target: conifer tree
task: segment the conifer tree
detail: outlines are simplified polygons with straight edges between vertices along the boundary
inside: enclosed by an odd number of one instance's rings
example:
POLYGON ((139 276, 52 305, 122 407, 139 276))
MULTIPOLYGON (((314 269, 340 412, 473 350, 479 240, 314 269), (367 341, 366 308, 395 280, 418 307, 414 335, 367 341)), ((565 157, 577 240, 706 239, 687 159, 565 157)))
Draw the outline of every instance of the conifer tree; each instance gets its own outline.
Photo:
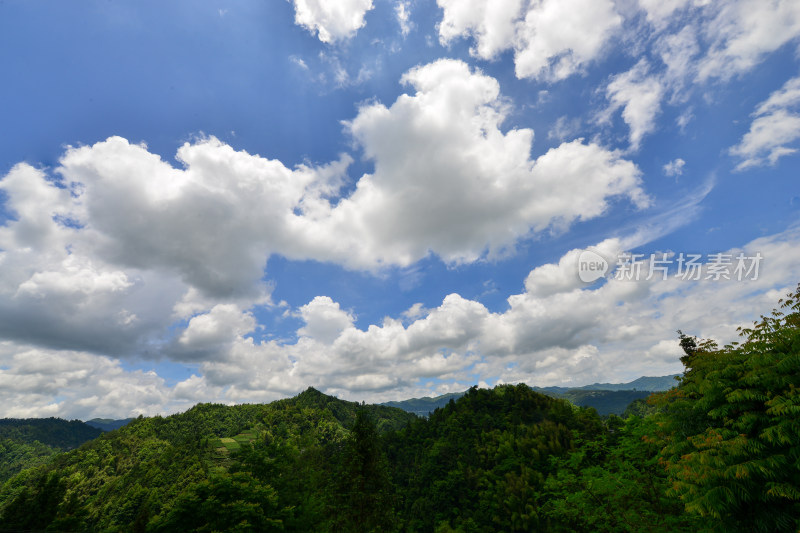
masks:
POLYGON ((337 494, 338 503, 336 511, 335 528, 342 531, 357 532, 388 531, 392 529, 393 513, 393 492, 389 474, 388 463, 382 449, 377 431, 366 410, 362 409, 358 412, 348 440, 344 449, 344 454, 337 494))

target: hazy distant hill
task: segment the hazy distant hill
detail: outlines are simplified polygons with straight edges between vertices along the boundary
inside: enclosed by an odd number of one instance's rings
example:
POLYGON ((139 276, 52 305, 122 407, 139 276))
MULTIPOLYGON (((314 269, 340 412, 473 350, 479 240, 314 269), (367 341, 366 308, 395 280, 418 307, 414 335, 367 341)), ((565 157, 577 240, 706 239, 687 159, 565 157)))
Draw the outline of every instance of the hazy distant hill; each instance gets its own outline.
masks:
POLYGON ((668 390, 678 385, 676 379, 680 374, 657 377, 649 377, 645 376, 628 383, 619 384, 599 383, 575 388, 587 390, 605 390, 616 391, 631 390, 659 392, 668 390))
POLYGON ((614 384, 608 383, 598 383, 576 387, 551 386, 545 387, 534 387, 534 389, 543 392, 550 392, 560 394, 564 394, 569 391, 584 390, 611 391, 628 391, 632 390, 643 391, 658 392, 665 391, 677 386, 676 378, 679 374, 656 377, 650 377, 644 376, 630 382, 614 384))
MULTIPOLYGON (((621 415, 630 403, 638 399, 646 398, 652 392, 658 392, 668 390, 677 385, 676 375, 657 377, 641 377, 628 383, 611 384, 607 383, 599 383, 578 387, 531 387, 535 391, 559 398, 567 399, 576 405, 596 408, 600 415, 614 414, 621 415)), ((419 416, 426 417, 437 408, 441 408, 448 404, 451 399, 455 400, 464 395, 464 391, 433 397, 414 398, 407 400, 386 402, 380 405, 396 407, 419 416)))
POLYGON ((458 392, 456 393, 450 393, 435 397, 430 397, 414 398, 402 401, 392 401, 381 404, 387 406, 399 408, 416 415, 426 417, 437 408, 443 407, 448 404, 451 399, 456 400, 465 394, 465 392, 458 392))
POLYGON ((607 415, 611 414, 622 415, 630 404, 635 401, 646 398, 651 395, 653 391, 629 390, 594 390, 572 389, 560 396, 581 407, 591 407, 597 410, 600 415, 607 415))
POLYGON ((117 429, 126 425, 131 422, 135 418, 118 419, 120 420, 110 419, 95 418, 84 422, 89 426, 106 431, 110 431, 117 429))

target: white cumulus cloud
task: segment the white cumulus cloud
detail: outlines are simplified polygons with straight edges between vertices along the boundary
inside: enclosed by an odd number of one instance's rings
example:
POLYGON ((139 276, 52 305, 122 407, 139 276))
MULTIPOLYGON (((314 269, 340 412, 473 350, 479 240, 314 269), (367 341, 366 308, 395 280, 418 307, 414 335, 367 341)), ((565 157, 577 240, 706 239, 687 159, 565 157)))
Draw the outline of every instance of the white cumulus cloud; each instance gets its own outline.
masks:
POLYGON ((754 118, 747 133, 742 138, 740 143, 730 149, 731 154, 743 160, 736 168, 742 170, 750 167, 768 164, 775 165, 779 158, 795 153, 798 149, 796 141, 800 138, 800 76, 789 80, 778 90, 772 93, 767 100, 758 105, 752 115, 754 118))
POLYGON ((515 45, 515 67, 517 78, 541 78, 558 80, 566 78, 579 70, 586 64, 599 57, 605 44, 622 23, 622 17, 616 13, 613 2, 609 0, 546 0, 539 2, 531 2, 523 21, 518 28, 515 45))
POLYGON ((676 158, 663 166, 663 170, 666 175, 672 177, 679 176, 683 174, 683 169, 685 165, 685 161, 680 158, 676 158))
POLYGON ((627 196, 640 208, 649 202, 640 186, 639 169, 616 153, 580 139, 559 145, 534 160, 530 155, 534 131, 527 129, 500 130, 507 113, 497 81, 455 60, 441 60, 409 71, 402 80, 416 90, 416 94, 400 96, 390 108, 378 103, 363 106, 347 128, 376 166, 374 173, 362 176, 354 193, 331 210, 308 211, 304 226, 321 230, 314 237, 322 243, 331 243, 333 235, 353 237, 352 244, 339 240, 341 250, 331 250, 344 262, 363 267, 378 264, 408 265, 433 252, 448 262, 476 261, 486 250, 491 256, 505 251, 532 232, 567 228, 574 220, 587 220, 604 214, 611 196, 627 196), (328 220, 324 226, 311 226, 314 220, 328 220))
POLYGON ((325 43, 331 43, 353 37, 360 28, 364 26, 366 13, 374 8, 372 0, 338 0, 334 1, 316 0, 293 0, 295 8, 295 23, 305 28, 313 34, 317 34, 319 40, 325 43))
POLYGON ((638 149, 644 136, 654 130, 656 126, 656 118, 660 110, 663 88, 661 81, 657 77, 649 73, 649 66, 646 60, 642 59, 632 68, 626 72, 614 76, 606 87, 606 96, 610 103, 603 115, 606 117, 620 109, 624 121, 630 128, 629 138, 631 150, 638 149))
POLYGON ((711 78, 717 78, 725 80, 748 71, 763 60, 766 55, 773 52, 788 43, 800 39, 800 3, 794 0, 740 0, 719 3, 711 2, 710 9, 718 9, 716 16, 704 27, 706 40, 710 43, 709 50, 700 63, 698 70, 698 77, 701 81, 711 78))
POLYGON ((599 57, 606 43, 622 23, 622 17, 616 13, 614 5, 610 0, 544 0, 536 1, 514 0, 436 0, 443 11, 443 18, 439 26, 440 41, 445 45, 457 38, 470 37, 475 39, 476 45, 472 50, 473 55, 486 59, 493 59, 506 50, 513 49, 517 77, 550 80, 563 79, 579 71, 587 64, 599 57))

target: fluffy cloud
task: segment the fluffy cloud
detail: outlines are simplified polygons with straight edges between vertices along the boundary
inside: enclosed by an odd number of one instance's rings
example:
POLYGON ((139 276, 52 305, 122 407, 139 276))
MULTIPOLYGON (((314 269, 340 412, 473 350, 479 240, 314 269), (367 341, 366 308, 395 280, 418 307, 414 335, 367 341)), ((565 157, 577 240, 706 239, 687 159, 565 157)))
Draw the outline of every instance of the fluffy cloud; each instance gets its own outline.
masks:
POLYGON ((671 177, 675 177, 679 176, 683 174, 683 169, 685 165, 685 161, 680 158, 676 158, 663 166, 663 170, 664 174, 671 177))
POLYGON ((163 326, 171 321, 172 307, 171 297, 177 299, 185 289, 177 278, 166 273, 145 272, 134 268, 126 269, 108 262, 92 251, 92 233, 78 221, 83 205, 65 188, 54 185, 41 170, 22 163, 13 168, 0 182, 0 188, 8 196, 6 206, 14 217, 0 228, 0 338, 48 347, 95 351, 108 354, 130 354, 144 349, 147 342, 157 336, 163 326))
POLYGON ((177 347, 171 354, 174 359, 182 359, 186 360, 211 358, 219 356, 220 349, 225 347, 234 340, 256 329, 256 321, 250 312, 240 310, 236 304, 217 304, 206 313, 196 315, 189 320, 188 324, 177 340, 177 347))
POLYGON ((28 345, 4 342, 0 346, 0 401, 4 407, 3 416, 23 418, 27 417, 58 416, 69 419, 78 418, 87 419, 112 415, 121 417, 136 416, 140 414, 153 414, 177 408, 169 402, 171 394, 163 379, 154 372, 125 371, 118 360, 76 351, 42 349, 28 345))
POLYGON ((310 302, 299 309, 299 313, 306 325, 298 330, 298 334, 324 343, 329 343, 336 339, 343 331, 353 326, 354 316, 340 309, 339 304, 332 301, 328 296, 317 296, 310 302))
POLYGON ((800 83, 800 77, 795 77, 786 82, 782 88, 772 93, 769 98, 758 106, 752 115, 754 119, 751 124, 749 130, 743 137, 739 144, 731 148, 731 154, 743 159, 736 169, 742 170, 749 167, 767 164, 774 165, 780 157, 795 153, 798 148, 790 146, 800 138, 800 83))
MULTIPOLYGON (((557 264, 550 263, 539 266, 530 272, 525 281, 525 286, 527 294, 539 297, 544 297, 563 292, 570 292, 584 285, 577 274, 578 263, 581 250, 571 250, 562 257, 557 264)), ((609 263, 613 264, 616 258, 622 250, 622 245, 619 239, 608 239, 589 249, 604 259, 609 263)))
POLYGON ((390 108, 378 103, 365 105, 345 127, 376 170, 361 177, 350 197, 337 198, 351 156, 345 155, 328 166, 287 168, 283 163, 235 150, 212 137, 181 146, 176 157, 185 167, 176 169, 145 149, 116 136, 92 146, 68 149, 57 171, 71 190, 56 187, 30 166, 22 168, 2 180, 21 219, 12 225, 20 246, 28 239, 52 240, 59 234, 62 245, 81 246, 80 250, 111 264, 130 269, 165 271, 210 298, 233 298, 263 290, 261 279, 266 260, 273 252, 292 258, 339 262, 351 268, 375 269, 383 265, 407 266, 432 252, 451 262, 474 261, 486 251, 497 253, 533 232, 603 215, 610 197, 627 195, 639 208, 647 204, 636 167, 614 152, 578 140, 562 144, 536 159, 531 159, 532 129, 500 130, 508 111, 495 79, 471 70, 461 61, 443 60, 410 70, 401 80, 416 92, 400 96, 390 108), (37 173, 37 192, 17 190, 26 179, 17 174, 37 173), (53 203, 48 216, 23 210, 53 203))
POLYGON ((568 77, 599 56, 612 33, 621 26, 622 19, 615 11, 613 3, 609 0, 549 0, 537 1, 509 0, 498 1, 480 0, 436 0, 443 11, 443 19, 439 26, 440 40, 444 45, 459 37, 474 37, 476 44, 472 54, 485 59, 492 59, 505 50, 513 49, 517 77, 524 78, 559 80, 568 77))
POLYGON ((638 149, 643 137, 655 129, 655 120, 660 110, 660 105, 663 93, 663 86, 656 76, 649 75, 649 66, 646 60, 642 59, 633 68, 626 72, 613 77, 606 88, 606 94, 610 104, 603 114, 606 118, 622 107, 622 118, 630 129, 629 140, 632 151, 638 149))
POLYGON ((175 169, 142 146, 129 144, 125 139, 114 137, 98 144, 68 150, 58 171, 75 190, 78 222, 85 227, 79 232, 91 235, 93 251, 111 262, 133 268, 160 268, 177 274, 188 284, 213 297, 228 297, 251 293, 257 289, 270 248, 285 238, 286 216, 303 198, 327 192, 325 188, 345 169, 350 160, 346 157, 324 169, 297 168, 291 171, 280 162, 236 151, 213 138, 181 146, 176 157, 185 165, 185 170, 175 169))
POLYGON ((711 78, 728 79, 749 70, 761 61, 765 56, 792 41, 796 41, 800 35, 800 4, 793 0, 740 0, 717 4, 711 3, 709 9, 720 9, 715 17, 704 27, 706 40, 710 43, 710 48, 698 67, 698 77, 701 81, 711 78))
POLYGON ((333 2, 321 0, 293 0, 295 8, 295 23, 305 28, 313 34, 317 34, 319 40, 325 43, 329 43, 350 38, 365 24, 365 14, 373 8, 373 0, 342 0, 333 2))
POLYGON ((524 12, 525 4, 523 0, 503 0, 499 1, 479 0, 437 0, 437 4, 443 9, 443 17, 439 27, 439 35, 442 43, 447 44, 457 38, 471 36, 476 39, 476 47, 472 49, 472 54, 485 59, 493 59, 501 52, 512 47, 515 38, 516 26, 524 12))
POLYGON ((327 244, 337 235, 340 249, 321 252, 337 255, 327 257, 358 267, 380 264, 408 265, 433 252, 449 262, 474 261, 487 250, 491 255, 503 252, 532 231, 566 228, 573 220, 586 220, 604 214, 611 196, 627 196, 640 208, 649 202, 639 185, 639 170, 617 153, 578 140, 560 145, 534 160, 530 156, 533 131, 529 129, 500 130, 507 113, 495 79, 471 70, 461 61, 442 60, 410 70, 402 80, 416 89, 416 95, 402 95, 390 108, 378 103, 364 106, 347 128, 363 148, 365 156, 375 162, 375 173, 362 176, 354 193, 329 210, 325 204, 306 211, 305 234, 327 244), (354 242, 348 246, 341 236, 353 236, 354 242), (328 221, 324 226, 311 224, 319 219, 328 221))
POLYGON ((622 19, 615 11, 613 2, 609 0, 545 0, 541 2, 531 2, 524 19, 518 28, 515 47, 515 66, 517 78, 543 78, 559 80, 568 77, 599 56, 609 38, 621 25, 622 19))

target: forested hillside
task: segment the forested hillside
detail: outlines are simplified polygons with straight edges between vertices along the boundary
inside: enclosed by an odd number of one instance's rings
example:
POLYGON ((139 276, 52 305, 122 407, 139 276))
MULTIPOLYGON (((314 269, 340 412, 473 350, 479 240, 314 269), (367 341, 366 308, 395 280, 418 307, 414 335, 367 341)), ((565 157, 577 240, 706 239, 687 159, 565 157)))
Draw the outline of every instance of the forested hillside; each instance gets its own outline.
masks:
POLYGON ((185 413, 168 417, 140 418, 10 480, 0 489, 0 529, 79 531, 427 531, 439 532, 543 531, 797 531, 800 526, 800 310, 800 289, 776 311, 742 333, 743 341, 721 347, 680 333, 685 370, 676 388, 633 403, 626 419, 613 416, 602 418, 592 409, 580 408, 564 400, 543 395, 524 385, 503 385, 490 390, 473 388, 424 419, 394 408, 344 402, 310 389, 294 398, 263 405, 198 405, 185 413))
POLYGON ((51 457, 61 452, 76 448, 85 442, 95 438, 103 432, 77 420, 70 421, 54 418, 45 419, 0 419, 0 484, 22 470, 43 464, 51 457))

